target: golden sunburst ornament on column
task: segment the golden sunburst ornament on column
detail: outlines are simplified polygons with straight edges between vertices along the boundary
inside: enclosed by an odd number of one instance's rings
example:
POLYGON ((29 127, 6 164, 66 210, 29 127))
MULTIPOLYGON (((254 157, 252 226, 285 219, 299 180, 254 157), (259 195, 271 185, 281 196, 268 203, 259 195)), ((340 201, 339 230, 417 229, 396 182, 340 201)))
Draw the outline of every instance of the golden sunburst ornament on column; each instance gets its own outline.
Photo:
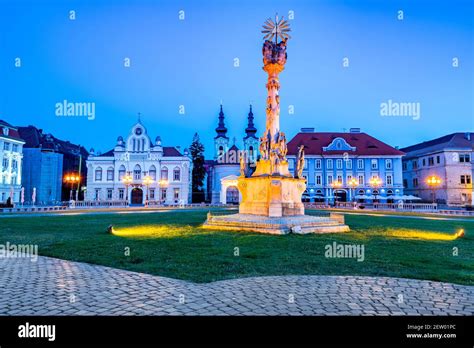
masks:
POLYGON ((269 18, 264 22, 262 33, 265 34, 264 37, 265 40, 273 40, 274 37, 276 44, 278 40, 278 36, 284 40, 288 40, 292 37, 288 34, 291 30, 289 26, 289 22, 282 16, 280 20, 276 14, 274 22, 273 19, 269 18))

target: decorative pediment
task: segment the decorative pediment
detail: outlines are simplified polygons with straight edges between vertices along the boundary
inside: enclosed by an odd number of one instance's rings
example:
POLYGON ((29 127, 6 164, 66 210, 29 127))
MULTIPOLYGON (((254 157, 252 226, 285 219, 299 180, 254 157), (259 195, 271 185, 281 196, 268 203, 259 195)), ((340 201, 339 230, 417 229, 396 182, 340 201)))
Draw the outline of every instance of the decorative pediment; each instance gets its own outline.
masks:
POLYGON ((328 146, 324 147, 323 146, 323 151, 356 151, 356 147, 351 146, 345 139, 341 137, 338 137, 334 139, 333 140, 328 146))

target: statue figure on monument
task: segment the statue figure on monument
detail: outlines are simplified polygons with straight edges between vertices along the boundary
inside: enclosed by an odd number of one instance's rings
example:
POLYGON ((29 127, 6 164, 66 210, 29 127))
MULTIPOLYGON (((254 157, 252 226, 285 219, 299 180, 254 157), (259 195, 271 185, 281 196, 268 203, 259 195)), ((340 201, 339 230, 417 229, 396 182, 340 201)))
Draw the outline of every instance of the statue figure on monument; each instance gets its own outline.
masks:
POLYGON ((295 168, 295 177, 300 178, 302 178, 302 175, 304 167, 305 160, 304 155, 304 145, 301 145, 298 147, 298 151, 296 160, 297 162, 295 168))
POLYGON ((245 156, 244 152, 241 152, 239 158, 240 156, 240 175, 245 177, 247 170, 247 165, 245 156))
POLYGON ((286 137, 284 132, 280 132, 279 135, 278 145, 279 149, 280 157, 282 161, 285 161, 286 159, 287 152, 286 137))

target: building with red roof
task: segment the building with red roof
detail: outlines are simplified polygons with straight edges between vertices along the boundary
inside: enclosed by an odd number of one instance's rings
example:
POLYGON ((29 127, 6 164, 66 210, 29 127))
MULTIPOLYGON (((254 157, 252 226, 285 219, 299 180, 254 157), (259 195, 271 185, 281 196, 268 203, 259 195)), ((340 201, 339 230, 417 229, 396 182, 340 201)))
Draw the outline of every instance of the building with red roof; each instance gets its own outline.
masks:
POLYGON ((326 202, 359 200, 368 201, 378 200, 391 202, 403 194, 402 165, 403 152, 365 133, 361 132, 359 128, 351 128, 349 132, 315 132, 313 128, 303 128, 287 143, 289 165, 290 171, 295 169, 295 159, 299 148, 304 145, 305 163, 303 174, 307 179, 307 189, 304 195, 305 200, 326 202))

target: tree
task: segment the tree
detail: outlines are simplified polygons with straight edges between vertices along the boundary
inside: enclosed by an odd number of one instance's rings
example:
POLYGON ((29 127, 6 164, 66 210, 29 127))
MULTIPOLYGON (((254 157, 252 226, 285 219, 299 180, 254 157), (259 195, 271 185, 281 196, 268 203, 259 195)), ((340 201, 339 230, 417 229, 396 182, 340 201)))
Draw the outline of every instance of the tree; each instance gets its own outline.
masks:
POLYGON ((200 203, 205 200, 204 189, 204 180, 206 172, 204 166, 204 145, 200 141, 199 135, 195 132, 192 143, 190 147, 190 152, 193 164, 192 175, 192 203, 200 203))

